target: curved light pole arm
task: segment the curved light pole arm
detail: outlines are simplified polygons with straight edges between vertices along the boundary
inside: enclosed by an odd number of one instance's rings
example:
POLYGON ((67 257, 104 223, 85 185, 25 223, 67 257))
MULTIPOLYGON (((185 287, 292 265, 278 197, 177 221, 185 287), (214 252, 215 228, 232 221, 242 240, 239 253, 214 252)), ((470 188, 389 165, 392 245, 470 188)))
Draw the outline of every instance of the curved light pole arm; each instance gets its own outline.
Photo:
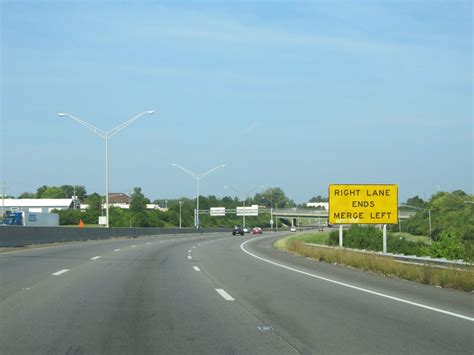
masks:
POLYGON ((144 115, 146 114, 150 114, 150 115, 154 113, 154 111, 148 110, 150 111, 145 111, 128 120, 124 122, 118 126, 108 131, 108 136, 109 138, 115 135, 120 131, 127 127, 134 122, 144 115))
POLYGON ((200 228, 199 213, 199 208, 200 180, 212 172, 221 167, 223 167, 226 165, 221 165, 217 166, 202 174, 197 174, 189 170, 178 164, 175 163, 171 165, 180 169, 195 179, 196 179, 197 183, 196 200, 196 228, 200 228))
POLYGON ((62 117, 68 116, 69 117, 83 126, 87 128, 102 138, 105 139, 105 136, 106 132, 96 127, 91 124, 72 115, 68 113, 60 113, 58 114, 61 118, 62 117))
POLYGON ((199 175, 199 178, 203 178, 211 173, 216 170, 220 168, 222 168, 226 166, 222 164, 220 165, 219 165, 211 169, 206 172, 199 175))
POLYGON ((238 198, 241 194, 241 192, 234 188, 230 186, 226 186, 223 188, 228 189, 230 189, 237 193, 238 198))
MULTIPOLYGON (((260 188, 262 188, 265 186, 258 186, 248 191, 246 196, 244 196, 242 203, 244 208, 246 204, 246 199, 248 199, 251 193, 256 190, 260 188)), ((241 197, 238 195, 242 195, 241 192, 234 188, 230 186, 226 186, 223 188, 230 189, 236 192, 238 197, 241 197)), ((245 213, 244 211, 243 218, 243 227, 245 227, 245 213)))
POLYGON ((262 186, 259 186, 254 188, 247 193, 247 198, 249 198, 251 193, 252 193, 258 189, 263 188, 264 188, 263 184, 262 186))
POLYGON ((108 142, 109 138, 116 134, 121 130, 125 128, 146 113, 151 114, 155 111, 145 111, 126 121, 120 125, 108 131, 104 131, 96 127, 91 124, 76 117, 68 113, 59 113, 59 116, 62 117, 67 116, 74 120, 78 123, 87 128, 99 136, 104 139, 105 145, 105 188, 106 220, 106 227, 109 228, 109 183, 108 160, 108 142))
POLYGON ((429 221, 429 234, 430 240, 432 235, 432 230, 431 213, 431 209, 427 209, 414 206, 408 205, 400 205, 400 207, 406 207, 410 208, 427 213, 428 213, 429 221))
POLYGON ((200 177, 198 175, 193 172, 189 170, 178 164, 172 164, 173 167, 176 167, 182 170, 189 175, 194 178, 197 179, 200 177))
POLYGON ((406 207, 421 211, 426 212, 428 212, 428 209, 423 208, 409 205, 407 205, 403 204, 405 205, 400 205, 400 207, 406 207))

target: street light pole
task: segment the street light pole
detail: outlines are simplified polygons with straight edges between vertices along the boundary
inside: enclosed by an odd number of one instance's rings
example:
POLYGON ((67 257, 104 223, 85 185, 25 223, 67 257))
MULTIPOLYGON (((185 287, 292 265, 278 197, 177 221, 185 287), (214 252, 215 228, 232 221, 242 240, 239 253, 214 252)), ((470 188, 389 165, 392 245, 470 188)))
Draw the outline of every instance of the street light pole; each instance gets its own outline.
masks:
POLYGON ((429 223, 429 234, 431 240, 432 227, 431 216, 431 209, 428 209, 429 223))
POLYGON ((181 230, 182 226, 182 216, 181 212, 182 208, 182 201, 179 201, 179 227, 181 230))
POLYGON ((108 132, 105 132, 105 180, 106 200, 106 227, 109 228, 109 187, 108 158, 108 132))
POLYGON ((58 115, 61 117, 69 117, 90 130, 97 135, 102 138, 105 142, 105 173, 106 215, 106 227, 109 228, 109 186, 108 151, 108 140, 113 136, 128 126, 141 117, 146 114, 153 114, 156 112, 151 110, 145 111, 135 116, 110 130, 106 131, 100 129, 87 122, 80 119, 68 113, 59 113, 58 115))
MULTIPOLYGON (((245 209, 246 200, 250 195, 251 193, 260 188, 264 188, 264 186, 260 186, 254 188, 249 191, 248 191, 243 200, 243 206, 245 209)), ((224 188, 226 189, 230 189, 237 193, 237 195, 242 195, 240 191, 230 186, 225 186, 224 188)), ((244 208, 243 215, 243 229, 245 226, 245 210, 244 208)))
POLYGON ((412 208, 416 210, 422 211, 423 212, 428 213, 429 221, 429 232, 430 240, 432 235, 432 230, 431 213, 431 209, 427 209, 414 206, 408 205, 402 205, 399 207, 405 207, 412 208))
POLYGON ((204 178, 206 176, 218 169, 221 168, 225 167, 225 165, 221 164, 203 173, 199 174, 192 171, 183 167, 183 166, 175 163, 171 165, 178 168, 182 170, 187 174, 196 179, 197 183, 196 205, 195 224, 195 228, 199 228, 200 224, 199 217, 199 202, 200 184, 200 180, 204 178))
POLYGON ((200 223, 199 214, 199 204, 200 186, 200 178, 197 178, 197 205, 195 215, 196 223, 196 228, 199 228, 200 223))
POLYGON ((271 216, 270 223, 271 230, 273 231, 274 220, 273 219, 273 188, 269 188, 271 189, 267 189, 267 191, 270 190, 271 194, 271 198, 270 200, 263 196, 263 199, 265 199, 270 202, 270 212, 271 216))

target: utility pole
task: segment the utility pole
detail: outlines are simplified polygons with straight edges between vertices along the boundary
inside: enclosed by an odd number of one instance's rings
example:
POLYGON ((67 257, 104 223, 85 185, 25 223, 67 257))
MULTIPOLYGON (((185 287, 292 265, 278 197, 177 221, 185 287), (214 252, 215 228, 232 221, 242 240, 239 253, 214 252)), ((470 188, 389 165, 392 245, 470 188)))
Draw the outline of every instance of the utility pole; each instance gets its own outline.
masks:
POLYGON ((129 192, 129 223, 131 229, 132 227, 132 218, 131 203, 132 189, 130 189, 129 192))
POLYGON ((4 208, 5 190, 6 186, 5 181, 3 181, 1 182, 2 198, 2 206, 1 213, 2 225, 4 221, 4 208))

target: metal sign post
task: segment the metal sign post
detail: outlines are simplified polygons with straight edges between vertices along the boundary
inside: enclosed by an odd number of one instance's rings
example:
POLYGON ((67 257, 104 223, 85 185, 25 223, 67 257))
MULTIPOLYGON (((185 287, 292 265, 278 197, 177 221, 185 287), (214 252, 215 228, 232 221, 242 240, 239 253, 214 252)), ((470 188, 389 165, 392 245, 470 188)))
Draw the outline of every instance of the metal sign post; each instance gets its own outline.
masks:
POLYGON ((387 253, 387 224, 397 224, 398 220, 398 186, 395 184, 331 184, 329 187, 329 223, 339 225, 339 246, 342 247, 343 243, 343 237, 342 224, 379 224, 383 225, 383 252, 387 253))
POLYGON ((339 227, 339 247, 343 248, 343 227, 341 224, 339 227))

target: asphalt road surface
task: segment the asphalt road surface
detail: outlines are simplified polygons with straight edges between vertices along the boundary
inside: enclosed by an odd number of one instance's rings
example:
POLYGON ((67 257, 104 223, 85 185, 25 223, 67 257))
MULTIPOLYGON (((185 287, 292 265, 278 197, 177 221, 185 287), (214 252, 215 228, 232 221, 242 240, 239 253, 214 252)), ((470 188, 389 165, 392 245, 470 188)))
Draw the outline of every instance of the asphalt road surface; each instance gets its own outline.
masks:
POLYGON ((472 354, 474 350, 474 295, 374 275, 311 260, 281 252, 271 247, 276 235, 233 237, 228 234, 147 237, 76 243, 0 254, 0 354, 357 354, 448 354, 472 354))

